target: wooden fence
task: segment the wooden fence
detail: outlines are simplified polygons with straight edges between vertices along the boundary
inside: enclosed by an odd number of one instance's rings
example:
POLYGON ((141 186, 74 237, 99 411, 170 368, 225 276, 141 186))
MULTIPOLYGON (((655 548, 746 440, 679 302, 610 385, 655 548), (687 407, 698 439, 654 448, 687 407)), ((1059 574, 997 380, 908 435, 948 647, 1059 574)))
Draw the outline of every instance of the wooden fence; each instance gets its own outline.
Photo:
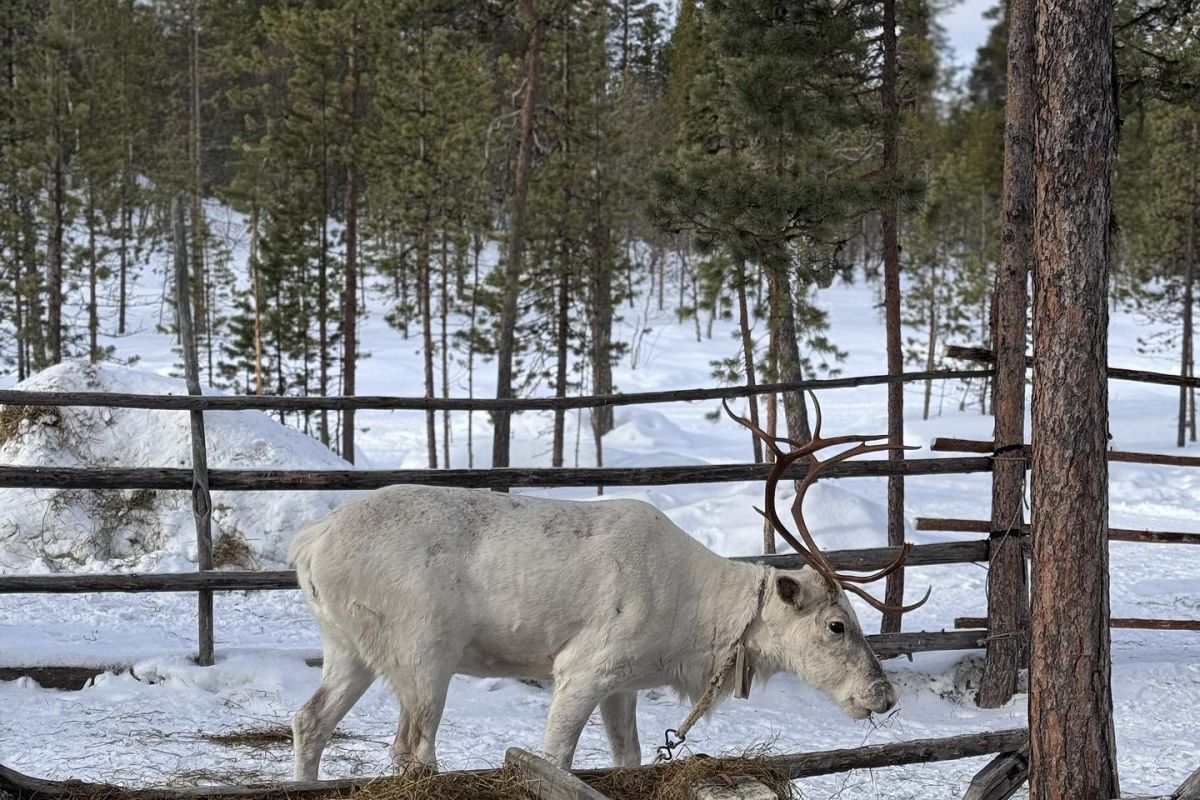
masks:
MULTIPOLYGON (((202 511, 209 506, 208 491, 319 490, 370 489, 400 483, 497 489, 569 487, 641 486, 750 481, 764 478, 764 464, 624 468, 535 468, 408 470, 240 470, 181 468, 66 468, 0 466, 0 488, 193 490, 202 549, 210 533, 202 511)), ((735 398, 766 394, 932 380, 991 377, 991 369, 910 372, 894 376, 879 375, 742 386, 583 397, 498 400, 457 398, 445 399, 377 396, 327 397, 148 395, 113 393, 0 390, 0 404, 27 406, 88 406, 187 411, 193 416, 193 455, 202 465, 206 458, 202 429, 203 411, 260 410, 363 410, 508 411, 592 408, 735 398)), ((197 592, 199 597, 199 662, 212 663, 212 616, 203 599, 215 591, 287 590, 297 588, 294 571, 233 572, 212 571, 203 563, 197 573, 92 575, 0 575, 0 593, 161 592, 197 592)), ((973 454, 899 461, 865 460, 831 465, 824 478, 911 476, 988 472, 992 469, 991 443, 938 439, 932 448, 973 454)), ((888 655, 928 650, 979 647, 986 642, 985 624, 979 630, 927 631, 872 637, 877 650, 888 655)), ((988 538, 914 546, 905 567, 988 561, 988 538)), ((828 554, 839 568, 865 571, 879 569, 896 557, 898 547, 832 551, 828 554)), ((917 529, 989 534, 988 522, 918 518, 917 529)), ((1116 540, 1200 543, 1200 534, 1113 530, 1116 540)), ((1130 461, 1198 466, 1200 458, 1125 453, 1120 456, 1130 461)), ((742 559, 787 568, 805 564, 800 555, 747 556, 742 559)), ((1178 377, 1139 373, 1126 379, 1170 383, 1178 377)), ((785 473, 788 480, 803 477, 808 467, 801 462, 785 473)))

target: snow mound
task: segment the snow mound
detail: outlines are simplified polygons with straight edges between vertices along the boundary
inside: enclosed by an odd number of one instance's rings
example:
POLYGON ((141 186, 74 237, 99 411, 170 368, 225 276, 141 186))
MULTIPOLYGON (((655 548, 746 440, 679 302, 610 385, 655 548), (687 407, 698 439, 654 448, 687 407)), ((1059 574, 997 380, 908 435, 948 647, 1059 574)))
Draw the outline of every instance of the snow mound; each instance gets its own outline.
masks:
MULTIPOLYGON (((196 559, 195 532, 189 491, 5 489, 0 491, 0 571, 190 570, 196 559)), ((40 408, 11 406, 0 409, 0 464, 47 467, 190 467, 190 424, 187 412, 113 408, 40 408)), ((257 568, 283 565, 291 536, 353 495, 349 492, 213 492, 213 537, 217 568, 257 568)), ((204 414, 210 469, 345 469, 353 467, 310 437, 258 411, 223 411, 204 414)), ((105 391, 160 395, 187 393, 183 381, 116 365, 72 361, 53 366, 15 387, 33 391, 105 391)))

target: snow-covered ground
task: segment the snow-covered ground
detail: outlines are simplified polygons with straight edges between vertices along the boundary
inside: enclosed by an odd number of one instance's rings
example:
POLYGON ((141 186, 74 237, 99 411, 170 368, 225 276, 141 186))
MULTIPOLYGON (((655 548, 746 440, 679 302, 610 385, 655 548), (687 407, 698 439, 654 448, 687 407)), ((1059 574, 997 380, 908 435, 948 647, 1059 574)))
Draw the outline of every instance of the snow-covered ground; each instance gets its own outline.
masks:
MULTIPOLYGON (((203 669, 188 663, 196 628, 192 595, 0 595, 0 664, 135 663, 133 673, 107 674, 79 692, 47 691, 25 679, 0 684, 0 762, 30 773, 138 784, 277 779, 290 774, 288 748, 238 749, 208 743, 201 735, 285 723, 316 685, 318 672, 303 663, 320 648, 317 634, 298 592, 223 593, 216 598, 217 666, 203 669)), ((979 655, 939 652, 887 664, 902 692, 898 711, 872 723, 851 721, 829 700, 788 677, 779 677, 744 701, 731 701, 692 732, 697 751, 716 752, 769 744, 778 751, 812 750, 1012 727, 1025 722, 1025 696, 1002 709, 983 712, 972 705, 979 655)), ((1200 637, 1193 633, 1115 630, 1113 673, 1122 789, 1146 794, 1172 788, 1200 764, 1200 637)), ((438 747, 446 769, 496 764, 510 744, 536 749, 550 692, 514 681, 458 678, 453 682, 438 747)), ((186 414, 84 410, 77 419, 102 432, 83 447, 55 442, 65 431, 27 424, 21 441, 0 444, 0 462, 174 466, 186 458, 186 414)), ((618 409, 616 429, 604 441, 609 467, 748 461, 750 439, 730 421, 712 418, 715 402, 618 409)), ((82 500, 64 511, 49 492, 0 491, 0 571, 57 570, 78 554, 101 509, 82 500)), ((1112 544, 1113 615, 1200 618, 1200 547, 1112 544)), ((751 506, 761 502, 761 483, 607 490, 648 500, 707 545, 724 554, 751 554, 760 548, 761 526, 751 506)), ((679 324, 670 311, 651 314, 636 370, 626 360, 615 372, 621 391, 712 386, 710 360, 737 352, 731 323, 718 321, 712 341, 697 342, 692 322, 679 324)), ((1180 468, 1118 464, 1112 466, 1112 522, 1115 526, 1200 532, 1200 473, 1180 468)), ((113 342, 118 359, 139 356, 138 369, 62 367, 34 378, 28 386, 70 388, 89 373, 104 387, 153 392, 179 391, 170 339, 154 331, 160 286, 144 286, 139 330, 113 342)), ((258 412, 208 414, 216 466, 327 468, 339 460, 258 412)), ((255 493, 218 499, 227 509, 217 524, 246 538, 263 566, 278 566, 285 543, 299 527, 345 495, 255 493)), ((806 512, 822 543, 833 548, 883 545, 883 478, 830 481, 813 488, 806 512)), ((806 797, 958 798, 983 759, 801 780, 806 797)), ((322 766, 325 777, 384 774, 396 717, 395 700, 377 683, 347 717, 322 766)), ((190 569, 188 504, 182 493, 157 500, 141 529, 160 533, 108 551, 73 569, 190 569)), ((817 298, 830 312, 833 341, 849 352, 844 375, 883 372, 883 329, 873 288, 835 285, 817 298)), ((421 392, 419 340, 405 340, 383 322, 385 301, 377 298, 364 325, 360 393, 414 395, 421 392)), ((1175 394, 1170 388, 1112 382, 1113 447, 1173 453, 1175 394)), ((913 600, 932 584, 932 601, 905 619, 905 630, 951 628, 954 616, 984 614, 986 573, 983 564, 913 568, 908 583, 913 600)), ((359 414, 361 463, 378 468, 425 466, 424 416, 418 412, 365 412, 359 414)), ((989 501, 987 475, 912 477, 906 495, 907 516, 986 517, 989 501)), ((907 441, 923 446, 936 436, 990 437, 991 418, 958 409, 958 384, 935 387, 933 420, 919 421, 922 386, 908 386, 907 441)), ((823 392, 827 433, 884 431, 883 386, 823 392)), ((688 710, 667 693, 644 692, 638 714, 645 757, 688 710)), ((1139 356, 1135 339, 1146 332, 1138 319, 1118 313, 1113 318, 1111 358, 1115 364, 1171 372, 1173 358, 1139 356)), ((528 413, 514 419, 513 462, 549 466, 550 416, 528 413)), ((609 759, 598 717, 584 733, 577 763, 602 766, 609 759)), ((585 418, 568 417, 569 464, 580 422, 579 465, 594 464, 585 418)), ((466 467, 466 414, 452 417, 451 466, 466 467)), ((475 464, 489 463, 490 435, 485 414, 475 415, 475 464)), ((479 395, 487 396, 493 368, 485 365, 475 377, 479 395)), ((949 541, 963 535, 912 532, 913 542, 949 541)), ((877 628, 878 615, 859 604, 865 628, 877 628)), ((592 491, 554 490, 556 496, 590 498, 592 491)), ((639 309, 629 311, 627 325, 647 323, 639 309)), ((451 378, 461 395, 463 375, 457 367, 451 378)))

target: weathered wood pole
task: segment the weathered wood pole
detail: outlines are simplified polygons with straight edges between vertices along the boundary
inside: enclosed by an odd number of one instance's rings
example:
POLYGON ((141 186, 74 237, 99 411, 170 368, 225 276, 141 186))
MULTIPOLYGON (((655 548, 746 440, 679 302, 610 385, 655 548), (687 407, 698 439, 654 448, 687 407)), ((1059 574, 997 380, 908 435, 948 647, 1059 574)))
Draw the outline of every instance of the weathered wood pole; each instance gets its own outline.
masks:
MULTIPOLYGON (((178 196, 172 204, 176 293, 176 316, 183 358, 188 394, 201 395, 195 334, 190 301, 184 199, 178 196)), ((189 411, 190 420, 193 470, 192 499, 197 541, 197 566, 200 571, 212 570, 211 511, 203 410, 189 411)), ((206 589, 198 591, 198 647, 197 664, 204 666, 213 665, 214 658, 213 592, 206 589)))
MULTIPOLYGON (((893 196, 888 198, 882 211, 882 238, 884 269, 884 295, 887 363, 890 377, 903 373, 903 354, 901 336, 898 221, 897 199, 893 196)), ((898 151, 899 108, 896 87, 898 71, 896 21, 896 0, 883 0, 883 62, 881 92, 884 131, 882 160, 884 177, 894 186, 898 183, 899 164, 898 151)), ((887 535, 889 545, 898 546, 904 543, 904 479, 901 475, 888 478, 887 535)), ((888 442, 896 448, 888 452, 888 460, 903 460, 903 451, 898 448, 903 442, 903 383, 895 382, 888 384, 888 442)), ((904 568, 886 577, 885 602, 897 606, 903 604, 904 588, 904 568)), ((886 633, 900 631, 902 622, 900 613, 884 613, 880 632, 886 633)))
POLYGON ((993 709, 1007 703, 1016 691, 1017 671, 1027 653, 1028 593, 1021 536, 1025 482, 1024 441, 1026 316, 1028 304, 1028 280, 1033 260, 1034 190, 1033 158, 1035 26, 1034 0, 1007 0, 1008 27, 1002 251, 994 291, 992 330, 996 369, 993 385, 994 432, 990 562, 987 588, 989 628, 995 638, 990 639, 976 704, 993 709))
POLYGON ((1036 0, 1036 64, 1037 116, 1034 158, 1036 182, 1034 295, 1033 302, 1034 366, 1032 405, 1032 616, 1030 668, 1031 800, 1090 800, 1119 797, 1111 689, 1108 559, 1107 378, 1108 273, 1110 261, 1111 175, 1115 135, 1112 0, 1036 0))

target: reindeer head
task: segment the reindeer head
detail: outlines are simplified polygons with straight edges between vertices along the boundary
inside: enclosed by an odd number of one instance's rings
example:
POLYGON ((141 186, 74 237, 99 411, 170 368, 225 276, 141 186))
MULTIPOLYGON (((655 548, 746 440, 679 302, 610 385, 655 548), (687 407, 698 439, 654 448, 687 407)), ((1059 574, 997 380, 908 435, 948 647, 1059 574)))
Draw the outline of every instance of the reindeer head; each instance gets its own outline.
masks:
POLYGON ((876 442, 884 436, 843 436, 826 439, 821 434, 821 411, 814 395, 815 423, 811 442, 803 443, 769 434, 724 406, 730 417, 753 432, 775 457, 766 481, 764 509, 756 509, 777 533, 808 563, 799 570, 775 570, 762 611, 760 628, 755 633, 755 648, 765 663, 790 672, 833 698, 848 714, 857 719, 888 711, 896 703, 896 693, 867 641, 846 593, 853 592, 879 611, 910 611, 925 603, 930 594, 911 606, 890 606, 874 598, 859 586, 883 578, 901 568, 912 546, 906 543, 892 562, 870 575, 853 575, 838 571, 819 549, 803 517, 803 502, 808 489, 829 466, 861 454, 895 449, 892 445, 876 442), (791 512, 800 538, 795 537, 779 516, 774 505, 778 483, 793 464, 802 459, 809 459, 807 471, 799 482, 791 512), (853 445, 821 461, 816 458, 817 451, 843 445, 853 445))

